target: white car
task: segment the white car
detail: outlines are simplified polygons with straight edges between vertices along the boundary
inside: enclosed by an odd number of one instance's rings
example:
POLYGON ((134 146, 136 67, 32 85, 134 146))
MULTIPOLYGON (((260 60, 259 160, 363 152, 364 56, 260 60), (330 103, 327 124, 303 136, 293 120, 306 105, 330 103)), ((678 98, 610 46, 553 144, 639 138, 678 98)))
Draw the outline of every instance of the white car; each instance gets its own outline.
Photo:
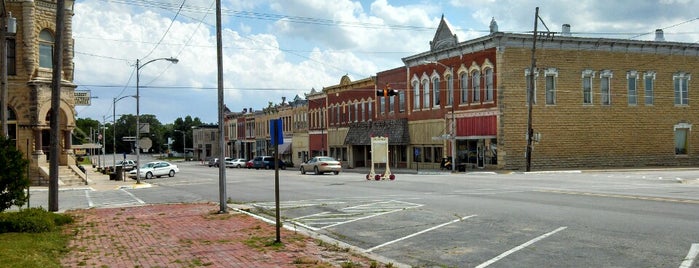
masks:
MULTIPOLYGON (((172 164, 168 162, 162 161, 158 161, 154 162, 150 162, 145 164, 140 167, 140 178, 150 179, 154 177, 168 176, 171 177, 175 176, 175 174, 179 172, 177 165, 172 164)), ((137 169, 133 169, 128 173, 129 178, 136 179, 137 169)))
POLYGON ((236 159, 227 159, 225 162, 225 166, 228 167, 235 168, 239 168, 246 167, 246 164, 247 160, 243 158, 238 158, 236 159))

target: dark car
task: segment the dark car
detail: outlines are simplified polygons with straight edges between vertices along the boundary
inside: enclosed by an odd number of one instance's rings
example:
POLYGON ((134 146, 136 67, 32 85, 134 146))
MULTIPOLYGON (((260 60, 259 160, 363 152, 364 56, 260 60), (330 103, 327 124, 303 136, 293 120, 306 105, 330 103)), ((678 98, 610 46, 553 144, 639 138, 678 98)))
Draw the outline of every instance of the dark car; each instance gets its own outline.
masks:
MULTIPOLYGON (((275 168, 274 163, 274 157, 270 156, 258 156, 253 159, 253 168, 258 169, 262 168, 267 169, 273 169, 275 168)), ((286 169, 286 166, 282 160, 278 160, 278 165, 280 169, 286 169)))

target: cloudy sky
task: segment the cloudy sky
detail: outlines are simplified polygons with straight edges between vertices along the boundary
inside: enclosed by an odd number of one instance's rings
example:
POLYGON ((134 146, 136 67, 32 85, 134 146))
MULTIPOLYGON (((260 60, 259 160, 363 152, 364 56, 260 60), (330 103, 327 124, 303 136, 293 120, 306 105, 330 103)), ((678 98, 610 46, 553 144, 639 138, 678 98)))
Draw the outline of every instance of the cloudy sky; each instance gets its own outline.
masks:
MULTIPOLYGON (((429 50, 429 44, 443 14, 461 42, 487 34, 490 21, 494 16, 500 31, 521 33, 532 31, 535 8, 539 6, 541 19, 551 31, 560 31, 562 23, 570 24, 575 35, 591 37, 653 40, 655 29, 664 29, 666 41, 699 42, 699 0, 574 0, 532 1, 510 0, 407 0, 401 1, 379 0, 248 0, 240 1, 222 0, 222 23, 225 104, 233 111, 240 111, 244 108, 262 109, 270 102, 279 103, 284 96, 289 100, 315 89, 338 84, 341 76, 347 74, 353 81, 366 78, 380 71, 402 66, 401 58, 429 50)), ((144 63, 157 58, 176 57, 180 62, 155 61, 140 68, 140 114, 154 114, 163 123, 172 123, 176 118, 190 115, 208 123, 217 123, 217 80, 215 0, 77 0, 74 7, 73 36, 75 43, 75 82, 80 90, 90 90, 93 97, 92 106, 77 106, 78 117, 111 121, 113 99, 125 97, 116 104, 116 114, 136 114, 136 100, 129 97, 136 94, 135 64, 137 59, 144 63)))

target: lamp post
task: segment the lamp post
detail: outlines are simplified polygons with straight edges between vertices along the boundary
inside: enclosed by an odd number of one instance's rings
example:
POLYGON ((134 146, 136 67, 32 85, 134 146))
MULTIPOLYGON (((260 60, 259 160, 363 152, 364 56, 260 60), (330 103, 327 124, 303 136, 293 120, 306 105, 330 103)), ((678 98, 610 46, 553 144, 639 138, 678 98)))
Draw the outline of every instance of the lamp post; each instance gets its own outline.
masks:
POLYGON ((186 135, 185 137, 186 132, 184 131, 179 130, 175 130, 173 131, 182 133, 183 139, 183 157, 186 162, 186 135))
POLYGON ((158 58, 148 61, 144 64, 140 64, 140 59, 136 59, 136 97, 135 95, 136 101, 136 149, 137 155, 136 162, 137 170, 136 174, 137 184, 140 184, 140 165, 141 167, 140 158, 140 84, 139 86, 140 80, 140 69, 150 63, 160 60, 166 60, 176 64, 179 60, 175 58, 172 57, 168 58, 158 58))
POLYGON ((116 129, 115 131, 116 121, 115 106, 118 101, 128 97, 132 97, 136 98, 136 96, 134 95, 130 95, 128 96, 124 96, 117 99, 118 98, 113 98, 113 147, 113 167, 116 168, 116 129))
MULTIPOLYGON (((453 81, 452 86, 450 94, 451 94, 451 120, 450 133, 451 149, 452 161, 451 165, 452 169, 452 173, 456 171, 456 161, 457 157, 456 156, 455 139, 456 135, 455 126, 455 122, 454 105, 455 107, 454 98, 454 94, 453 81)), ((448 66, 437 61, 422 61, 422 63, 430 63, 434 64, 439 65, 449 70, 452 81, 454 75, 452 66, 448 66)), ((449 81, 446 82, 449 83, 449 81)))

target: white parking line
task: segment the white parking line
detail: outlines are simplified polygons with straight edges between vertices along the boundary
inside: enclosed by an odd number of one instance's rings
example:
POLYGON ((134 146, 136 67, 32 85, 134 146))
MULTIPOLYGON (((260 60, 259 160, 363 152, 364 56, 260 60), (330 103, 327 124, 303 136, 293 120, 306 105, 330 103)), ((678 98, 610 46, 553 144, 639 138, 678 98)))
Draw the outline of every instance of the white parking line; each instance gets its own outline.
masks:
POLYGON ((695 243, 693 244, 692 244, 688 253, 684 260, 679 267, 680 268, 688 268, 692 267, 693 264, 699 254, 699 243, 695 243))
POLYGON ((85 190, 85 195, 88 202, 88 207, 93 207, 94 205, 94 204, 89 194, 89 190, 85 190))
POLYGON ((421 234, 427 232, 440 228, 444 226, 470 218, 477 216, 478 215, 472 215, 464 217, 442 224, 438 225, 410 235, 397 239, 376 246, 366 250, 363 252, 370 252, 374 250, 394 243, 413 237, 421 234))
POLYGON ((567 228, 568 227, 559 227, 559 228, 553 231, 540 236, 529 241, 523 244, 505 252, 501 254, 496 257, 489 260, 475 267, 477 268, 481 268, 486 267, 511 254, 522 249, 535 243, 545 238, 554 234, 567 228))
POLYGON ((126 193, 134 199, 139 203, 141 204, 145 204, 146 203, 142 200, 136 197, 136 196, 129 192, 123 189, 119 189, 122 191, 126 193))

